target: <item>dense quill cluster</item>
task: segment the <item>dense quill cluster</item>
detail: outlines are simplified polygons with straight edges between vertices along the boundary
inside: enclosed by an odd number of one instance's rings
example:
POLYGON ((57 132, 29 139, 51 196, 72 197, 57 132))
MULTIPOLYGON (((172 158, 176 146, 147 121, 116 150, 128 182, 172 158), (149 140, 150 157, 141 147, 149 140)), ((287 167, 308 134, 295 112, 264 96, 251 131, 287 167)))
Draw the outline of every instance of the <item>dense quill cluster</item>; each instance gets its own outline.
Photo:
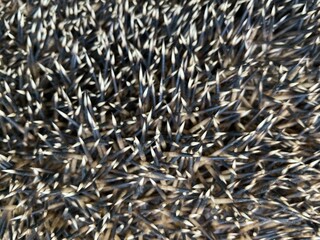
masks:
POLYGON ((182 1, 166 0, 154 1, 126 0, 97 1, 41 0, 36 1, 2 0, 0 6, 0 239, 299 239, 319 236, 320 216, 320 91, 319 76, 320 51, 319 1, 279 0, 218 0, 214 1, 186 0, 182 1))

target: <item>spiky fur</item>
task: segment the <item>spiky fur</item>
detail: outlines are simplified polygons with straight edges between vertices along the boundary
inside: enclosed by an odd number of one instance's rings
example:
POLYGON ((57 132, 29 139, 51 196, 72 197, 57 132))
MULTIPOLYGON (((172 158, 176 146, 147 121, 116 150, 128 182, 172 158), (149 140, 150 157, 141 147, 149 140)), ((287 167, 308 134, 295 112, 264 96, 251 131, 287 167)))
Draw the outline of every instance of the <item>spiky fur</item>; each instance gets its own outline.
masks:
POLYGON ((13 0, 0 3, 0 204, 0 239, 307 239, 319 237, 320 162, 319 7, 319 1, 268 0, 216 1, 139 1, 135 0, 101 1, 23 1, 13 0))

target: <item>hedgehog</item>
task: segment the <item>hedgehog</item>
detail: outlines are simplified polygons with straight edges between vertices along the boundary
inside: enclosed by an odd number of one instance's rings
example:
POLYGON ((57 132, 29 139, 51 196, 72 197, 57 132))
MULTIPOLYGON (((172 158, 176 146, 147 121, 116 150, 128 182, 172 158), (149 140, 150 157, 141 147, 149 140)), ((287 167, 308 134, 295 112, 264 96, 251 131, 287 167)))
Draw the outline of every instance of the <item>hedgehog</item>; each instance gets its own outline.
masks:
POLYGON ((71 239, 115 240, 169 239, 320 239, 320 71, 320 52, 319 1, 233 0, 110 0, 69 0, 2 0, 0 6, 0 240, 36 239, 60 240, 71 239))

